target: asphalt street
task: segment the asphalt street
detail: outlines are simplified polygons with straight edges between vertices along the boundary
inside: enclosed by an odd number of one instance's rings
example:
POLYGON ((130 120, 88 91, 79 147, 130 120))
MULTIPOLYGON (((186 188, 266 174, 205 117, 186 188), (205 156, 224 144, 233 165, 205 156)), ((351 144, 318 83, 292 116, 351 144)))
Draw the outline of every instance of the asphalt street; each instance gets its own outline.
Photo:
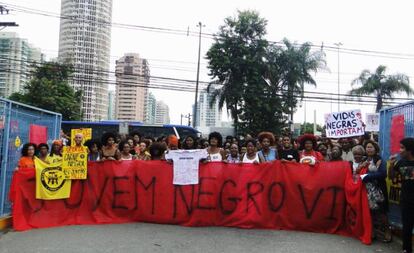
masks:
POLYGON ((401 252, 401 245, 398 241, 388 244, 377 242, 369 246, 364 245, 358 240, 341 236, 293 231, 264 230, 215 227, 185 227, 170 225, 162 225, 143 223, 132 223, 126 224, 83 226, 73 226, 44 229, 36 229, 24 232, 16 232, 10 231, 0 236, 0 253, 50 252, 57 253, 74 252, 79 253, 102 252, 201 252, 205 253, 214 252, 235 252, 239 253, 248 252, 298 252, 362 253, 381 252, 386 253, 401 252))

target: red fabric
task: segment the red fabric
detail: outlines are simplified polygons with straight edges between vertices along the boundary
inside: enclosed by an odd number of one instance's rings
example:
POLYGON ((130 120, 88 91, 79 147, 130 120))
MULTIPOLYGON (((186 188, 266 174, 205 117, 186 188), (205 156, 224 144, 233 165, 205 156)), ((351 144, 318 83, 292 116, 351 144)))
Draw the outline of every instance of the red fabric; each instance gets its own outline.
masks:
POLYGON ((47 127, 39 125, 32 124, 30 125, 29 134, 29 142, 34 143, 37 145, 41 143, 47 143, 47 127))
POLYGON ((37 228, 79 224, 98 224, 132 222, 136 221, 194 226, 227 226, 231 227, 299 230, 352 236, 367 244, 371 242, 371 223, 366 191, 361 183, 353 183, 349 162, 322 162, 312 166, 295 163, 283 163, 278 161, 256 165, 250 164, 236 164, 210 163, 200 165, 200 180, 198 185, 190 186, 172 186, 172 166, 162 161, 108 161, 88 164, 88 180, 73 180, 71 196, 68 200, 53 200, 47 201, 35 199, 35 175, 33 170, 21 170, 15 172, 12 185, 13 215, 13 227, 19 231, 37 228))
POLYGON ((400 142, 404 137, 405 136, 404 115, 397 115, 392 117, 391 125, 390 138, 391 143, 390 146, 390 150, 391 154, 395 154, 399 152, 400 150, 400 142))

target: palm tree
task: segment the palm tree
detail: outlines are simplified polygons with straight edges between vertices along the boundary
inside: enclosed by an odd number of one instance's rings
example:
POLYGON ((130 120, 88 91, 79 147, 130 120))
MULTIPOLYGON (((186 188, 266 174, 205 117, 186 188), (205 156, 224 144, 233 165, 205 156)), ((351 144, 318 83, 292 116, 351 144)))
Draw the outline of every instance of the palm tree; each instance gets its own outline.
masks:
POLYGON ((374 95, 377 100, 376 108, 376 112, 378 112, 383 108, 384 99, 392 99, 395 93, 404 92, 408 95, 413 94, 413 90, 411 88, 409 84, 409 77, 403 74, 385 75, 386 67, 382 65, 379 65, 374 73, 372 73, 368 70, 363 70, 359 76, 359 77, 352 81, 352 86, 356 85, 360 85, 360 87, 354 88, 348 94, 361 96, 362 95, 374 95))
POLYGON ((316 86, 316 82, 310 72, 317 72, 318 70, 326 68, 325 54, 321 51, 311 51, 312 44, 306 43, 299 45, 293 44, 287 39, 283 39, 284 46, 275 50, 280 52, 276 54, 275 61, 270 64, 276 64, 279 74, 280 86, 285 98, 287 109, 289 111, 292 121, 293 119, 293 114, 299 98, 302 100, 304 96, 304 85, 308 84, 316 86))

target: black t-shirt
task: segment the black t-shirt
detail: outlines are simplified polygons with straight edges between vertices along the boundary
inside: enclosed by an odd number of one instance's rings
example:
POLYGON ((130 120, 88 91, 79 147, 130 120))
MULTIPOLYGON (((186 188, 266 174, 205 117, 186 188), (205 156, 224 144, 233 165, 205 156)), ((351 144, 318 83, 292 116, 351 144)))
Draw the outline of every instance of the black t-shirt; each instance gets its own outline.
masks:
POLYGON ((399 160, 396 164, 395 163, 394 170, 400 173, 402 182, 401 187, 401 202, 406 203, 413 203, 414 205, 414 161, 403 160, 399 160))
POLYGON ((288 161, 297 160, 295 161, 299 162, 299 155, 298 151, 294 149, 290 149, 286 150, 287 149, 281 149, 279 153, 279 159, 290 160, 288 161))

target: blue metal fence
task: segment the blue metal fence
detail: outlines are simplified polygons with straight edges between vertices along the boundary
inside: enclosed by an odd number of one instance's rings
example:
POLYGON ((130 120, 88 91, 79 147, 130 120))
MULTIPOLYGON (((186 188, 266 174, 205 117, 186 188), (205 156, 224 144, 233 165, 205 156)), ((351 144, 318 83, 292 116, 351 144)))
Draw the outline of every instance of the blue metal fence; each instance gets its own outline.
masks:
POLYGON ((382 156, 383 158, 387 159, 391 156, 390 149, 391 138, 390 134, 392 130, 391 125, 392 117, 398 115, 404 115, 405 131, 405 137, 414 137, 414 102, 411 102, 403 104, 397 106, 391 107, 386 108, 380 111, 380 122, 379 143, 381 148, 382 156))
POLYGON ((6 99, 0 98, 0 160, 1 164, 0 177, 0 217, 10 213, 11 207, 8 196, 11 180, 13 172, 17 166, 23 144, 29 142, 29 133, 30 125, 33 124, 39 125, 47 127, 47 141, 50 146, 54 139, 58 139, 60 135, 61 119, 61 114, 56 113, 29 106, 6 99), (19 145, 15 142, 20 138, 20 143, 19 145))
MULTIPOLYGON (((414 102, 410 102, 400 105, 386 108, 380 111, 380 123, 379 142, 381 149, 381 155, 383 159, 388 160, 391 154, 390 150, 391 138, 391 133, 393 130, 391 127, 392 118, 397 115, 404 115, 405 137, 414 137, 414 102)), ((389 217, 392 224, 396 226, 401 227, 401 218, 399 205, 395 203, 390 203, 390 208, 389 217)), ((398 188, 401 186, 395 186, 398 188)), ((390 189, 392 189, 392 185, 390 189)))

